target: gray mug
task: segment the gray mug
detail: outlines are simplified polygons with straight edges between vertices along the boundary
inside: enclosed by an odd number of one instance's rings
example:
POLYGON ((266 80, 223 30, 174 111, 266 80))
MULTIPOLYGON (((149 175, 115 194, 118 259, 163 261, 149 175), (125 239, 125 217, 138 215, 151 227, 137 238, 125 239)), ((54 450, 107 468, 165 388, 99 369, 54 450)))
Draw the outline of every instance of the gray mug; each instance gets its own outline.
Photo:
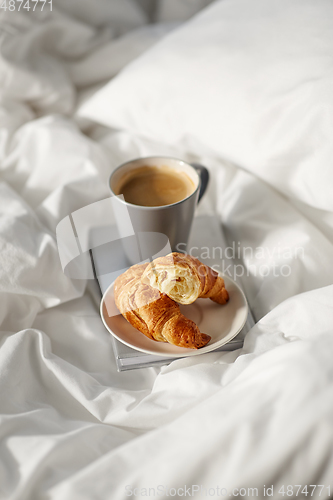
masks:
POLYGON ((192 224, 196 206, 202 197, 207 187, 209 179, 209 172, 204 166, 197 164, 190 164, 182 160, 168 157, 147 157, 137 159, 124 163, 114 170, 109 179, 109 186, 111 193, 115 198, 113 204, 115 217, 120 236, 123 240, 124 248, 128 260, 133 264, 175 251, 185 252, 192 224), (144 166, 168 167, 176 171, 185 172, 194 184, 194 190, 189 196, 175 203, 161 206, 144 206, 136 205, 126 202, 123 196, 118 194, 119 186, 124 176, 129 174, 133 170, 144 166), (136 245, 133 238, 128 238, 132 234, 136 239, 136 245))

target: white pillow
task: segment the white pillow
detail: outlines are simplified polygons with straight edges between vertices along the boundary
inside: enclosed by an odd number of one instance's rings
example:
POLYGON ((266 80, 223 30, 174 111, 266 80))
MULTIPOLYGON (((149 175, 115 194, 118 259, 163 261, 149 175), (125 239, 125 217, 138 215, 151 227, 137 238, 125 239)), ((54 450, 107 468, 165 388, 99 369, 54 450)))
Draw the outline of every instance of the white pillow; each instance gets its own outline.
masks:
POLYGON ((333 210, 332 184, 333 180, 333 0, 222 0, 214 3, 180 28, 176 30, 128 66, 113 80, 89 99, 80 111, 82 115, 109 126, 127 130, 154 140, 182 146, 188 141, 195 153, 196 143, 206 147, 215 155, 229 159, 259 176, 287 195, 322 209, 333 210))
POLYGON ((163 22, 184 21, 188 19, 205 7, 210 4, 214 0, 159 0, 157 3, 156 12, 154 17, 157 22, 163 22))

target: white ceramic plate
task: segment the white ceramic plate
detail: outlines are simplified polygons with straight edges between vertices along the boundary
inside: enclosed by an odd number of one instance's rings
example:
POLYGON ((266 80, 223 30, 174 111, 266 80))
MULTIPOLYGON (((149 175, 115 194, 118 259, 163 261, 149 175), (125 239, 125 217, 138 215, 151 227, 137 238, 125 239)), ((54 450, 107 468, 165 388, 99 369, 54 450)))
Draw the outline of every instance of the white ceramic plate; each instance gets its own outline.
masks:
POLYGON ((240 332, 246 321, 248 313, 248 305, 244 294, 240 288, 231 278, 224 276, 225 284, 230 296, 229 302, 224 305, 220 305, 213 302, 209 299, 198 299, 191 305, 180 306, 181 312, 188 318, 194 321, 197 325, 202 333, 206 333, 212 337, 210 341, 205 347, 198 349, 193 349, 178 347, 168 343, 155 341, 148 338, 129 324, 119 313, 115 314, 117 310, 114 300, 113 289, 113 282, 109 287, 104 294, 101 302, 100 311, 103 323, 109 332, 117 339, 126 345, 139 351, 151 354, 176 358, 180 357, 197 355, 209 352, 218 348, 230 341, 240 332), (108 311, 112 314, 110 317, 108 311))

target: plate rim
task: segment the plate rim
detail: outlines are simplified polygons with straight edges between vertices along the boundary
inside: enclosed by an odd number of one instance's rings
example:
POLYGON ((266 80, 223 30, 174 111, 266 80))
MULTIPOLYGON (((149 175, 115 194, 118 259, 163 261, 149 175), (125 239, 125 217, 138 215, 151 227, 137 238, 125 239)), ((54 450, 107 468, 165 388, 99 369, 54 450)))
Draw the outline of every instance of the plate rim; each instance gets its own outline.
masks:
MULTIPOLYGON (((188 349, 190 352, 174 353, 158 353, 142 348, 137 347, 125 341, 112 331, 105 321, 103 313, 103 308, 104 300, 110 289, 114 286, 115 280, 108 286, 103 295, 100 304, 100 315, 103 323, 108 332, 116 339, 123 344, 137 351, 154 356, 169 358, 174 358, 174 359, 204 354, 215 351, 235 338, 245 325, 248 317, 249 307, 247 299, 241 287, 230 277, 219 272, 219 276, 232 282, 232 283, 242 295, 246 309, 246 314, 244 314, 244 319, 241 325, 235 331, 229 339, 225 342, 220 343, 217 346, 213 344, 211 346, 207 345, 200 349, 188 349), (210 350, 209 347, 213 347, 210 350)), ((120 311, 118 315, 123 317, 120 311)), ((144 333, 137 331, 143 335, 144 333)), ((158 342, 151 339, 154 342, 158 342)), ((168 344, 167 342, 162 344, 168 344)), ((128 321, 124 318, 125 321, 128 321)))

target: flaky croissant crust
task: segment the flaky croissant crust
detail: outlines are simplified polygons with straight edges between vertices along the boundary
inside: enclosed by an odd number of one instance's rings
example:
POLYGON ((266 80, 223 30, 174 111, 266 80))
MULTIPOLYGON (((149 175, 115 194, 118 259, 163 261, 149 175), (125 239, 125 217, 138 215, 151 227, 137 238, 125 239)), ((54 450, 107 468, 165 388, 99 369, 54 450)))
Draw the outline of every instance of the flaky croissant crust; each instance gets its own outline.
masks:
POLYGON ((149 338, 158 341, 167 342, 182 347, 197 349, 206 345, 212 337, 201 332, 195 323, 187 318, 181 313, 178 305, 171 298, 146 284, 141 281, 142 275, 148 264, 140 264, 133 266, 117 278, 114 285, 114 296, 116 305, 120 312, 129 323, 149 338))
POLYGON ((198 298, 208 298, 220 304, 225 304, 229 299, 229 295, 225 287, 223 278, 219 276, 217 272, 190 255, 173 252, 164 257, 157 258, 147 266, 142 276, 142 282, 167 295, 175 301, 181 304, 191 304, 198 298))

